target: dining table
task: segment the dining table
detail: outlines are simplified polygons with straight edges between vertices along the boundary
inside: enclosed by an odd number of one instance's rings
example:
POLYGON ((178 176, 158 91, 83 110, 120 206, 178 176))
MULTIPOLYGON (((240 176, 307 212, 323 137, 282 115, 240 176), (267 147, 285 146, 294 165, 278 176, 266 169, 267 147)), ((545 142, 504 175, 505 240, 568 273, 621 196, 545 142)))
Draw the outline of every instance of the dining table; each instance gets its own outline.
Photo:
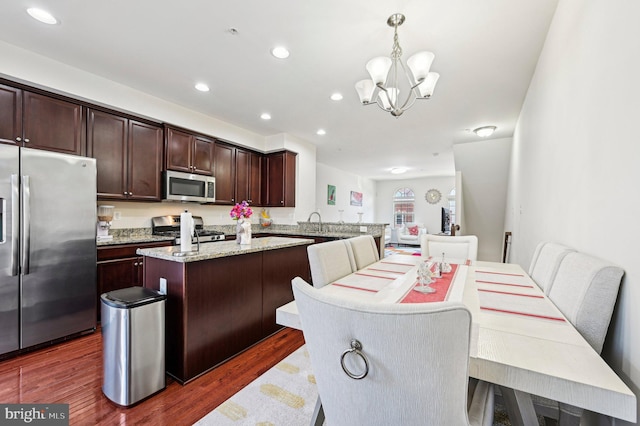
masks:
MULTIPOLYGON (((429 286, 436 290, 432 294, 413 290, 416 286, 420 287, 417 276, 419 264, 424 261, 436 262, 440 260, 396 253, 324 286, 319 290, 348 299, 387 303, 430 303, 448 301, 463 303, 472 314, 469 366, 470 377, 493 383, 499 387, 511 424, 526 426, 539 424, 531 395, 537 395, 612 417, 635 423, 637 404, 635 395, 624 382, 518 264, 452 259, 445 260, 451 267, 451 272, 443 273, 429 286)), ((295 300, 278 308, 276 312, 276 323, 303 331, 295 300)))

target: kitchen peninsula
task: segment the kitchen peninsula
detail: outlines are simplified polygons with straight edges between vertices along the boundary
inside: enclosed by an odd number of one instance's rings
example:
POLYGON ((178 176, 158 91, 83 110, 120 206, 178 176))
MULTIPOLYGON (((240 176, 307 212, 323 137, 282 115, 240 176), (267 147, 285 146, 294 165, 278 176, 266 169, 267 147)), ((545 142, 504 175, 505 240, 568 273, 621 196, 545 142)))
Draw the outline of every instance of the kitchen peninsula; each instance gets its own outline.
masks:
POLYGON ((275 323, 275 312, 278 307, 292 300, 291 279, 297 276, 310 280, 310 274, 306 247, 315 241, 309 239, 268 236, 263 238, 253 238, 250 246, 240 245, 233 241, 201 244, 199 250, 184 256, 175 254, 180 252, 179 246, 138 249, 137 254, 144 256, 144 286, 158 290, 166 285, 167 300, 166 309, 166 371, 182 384, 190 381, 278 330, 280 326, 275 323))

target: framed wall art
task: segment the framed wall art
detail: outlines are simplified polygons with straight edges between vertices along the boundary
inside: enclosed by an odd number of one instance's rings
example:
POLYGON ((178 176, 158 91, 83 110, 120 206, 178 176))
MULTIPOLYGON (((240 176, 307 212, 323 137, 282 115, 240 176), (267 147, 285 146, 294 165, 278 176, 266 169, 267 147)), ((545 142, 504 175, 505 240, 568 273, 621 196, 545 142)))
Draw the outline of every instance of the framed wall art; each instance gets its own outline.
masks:
POLYGON ((327 194, 327 204, 330 205, 335 205, 336 201, 336 187, 333 185, 328 185, 327 194))
POLYGON ((359 192, 351 191, 350 196, 350 205, 355 206, 362 206, 362 204, 363 194, 359 192))

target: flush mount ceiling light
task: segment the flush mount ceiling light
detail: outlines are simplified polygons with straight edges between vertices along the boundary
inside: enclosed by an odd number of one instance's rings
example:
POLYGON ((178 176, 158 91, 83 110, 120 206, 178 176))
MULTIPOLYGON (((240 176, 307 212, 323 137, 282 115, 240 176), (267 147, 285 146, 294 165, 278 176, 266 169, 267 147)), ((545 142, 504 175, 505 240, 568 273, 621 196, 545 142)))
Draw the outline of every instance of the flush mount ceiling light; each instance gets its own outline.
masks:
POLYGON ((408 59, 406 67, 402 61, 402 49, 398 40, 398 28, 405 20, 405 16, 399 13, 390 16, 387 21, 388 25, 394 28, 394 40, 390 57, 377 57, 372 59, 366 64, 366 68, 372 80, 362 80, 356 83, 355 88, 363 105, 377 104, 381 108, 396 117, 400 116, 403 112, 413 106, 416 99, 428 99, 432 96, 439 74, 435 72, 430 72, 430 68, 435 56, 432 52, 424 51, 417 52, 408 59))
POLYGON ((289 50, 284 47, 280 46, 279 46, 272 49, 271 52, 273 56, 279 59, 284 59, 288 58, 290 54, 289 50))
POLYGON ((390 170, 390 172, 393 174, 402 174, 406 172, 407 170, 406 168, 402 167, 395 167, 390 170))
POLYGON ((194 87, 195 87, 196 90, 203 92, 207 92, 211 89, 204 83, 196 83, 194 87))
POLYGON ((39 21, 46 24, 53 25, 57 24, 58 20, 52 15, 48 12, 44 10, 37 8, 27 8, 27 12, 30 16, 39 21))
POLYGON ((484 127, 480 127, 473 130, 474 133, 481 137, 487 137, 492 135, 496 129, 496 126, 482 126, 484 127))

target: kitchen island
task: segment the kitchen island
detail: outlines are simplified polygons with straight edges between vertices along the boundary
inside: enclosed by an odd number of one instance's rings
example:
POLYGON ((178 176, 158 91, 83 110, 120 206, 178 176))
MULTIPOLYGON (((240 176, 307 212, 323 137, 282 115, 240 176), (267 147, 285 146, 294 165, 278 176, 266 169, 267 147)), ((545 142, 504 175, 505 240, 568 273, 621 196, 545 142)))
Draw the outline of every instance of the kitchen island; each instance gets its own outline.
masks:
POLYGON ((158 290, 166 285, 167 300, 166 307, 166 372, 183 384, 192 380, 273 333, 281 327, 275 321, 275 312, 278 307, 292 300, 291 280, 298 276, 310 281, 310 274, 306 247, 314 242, 309 239, 276 237, 252 238, 251 245, 245 246, 229 241, 201 244, 200 250, 184 255, 175 255, 181 251, 179 246, 140 249, 136 252, 144 257, 144 286, 158 290))

